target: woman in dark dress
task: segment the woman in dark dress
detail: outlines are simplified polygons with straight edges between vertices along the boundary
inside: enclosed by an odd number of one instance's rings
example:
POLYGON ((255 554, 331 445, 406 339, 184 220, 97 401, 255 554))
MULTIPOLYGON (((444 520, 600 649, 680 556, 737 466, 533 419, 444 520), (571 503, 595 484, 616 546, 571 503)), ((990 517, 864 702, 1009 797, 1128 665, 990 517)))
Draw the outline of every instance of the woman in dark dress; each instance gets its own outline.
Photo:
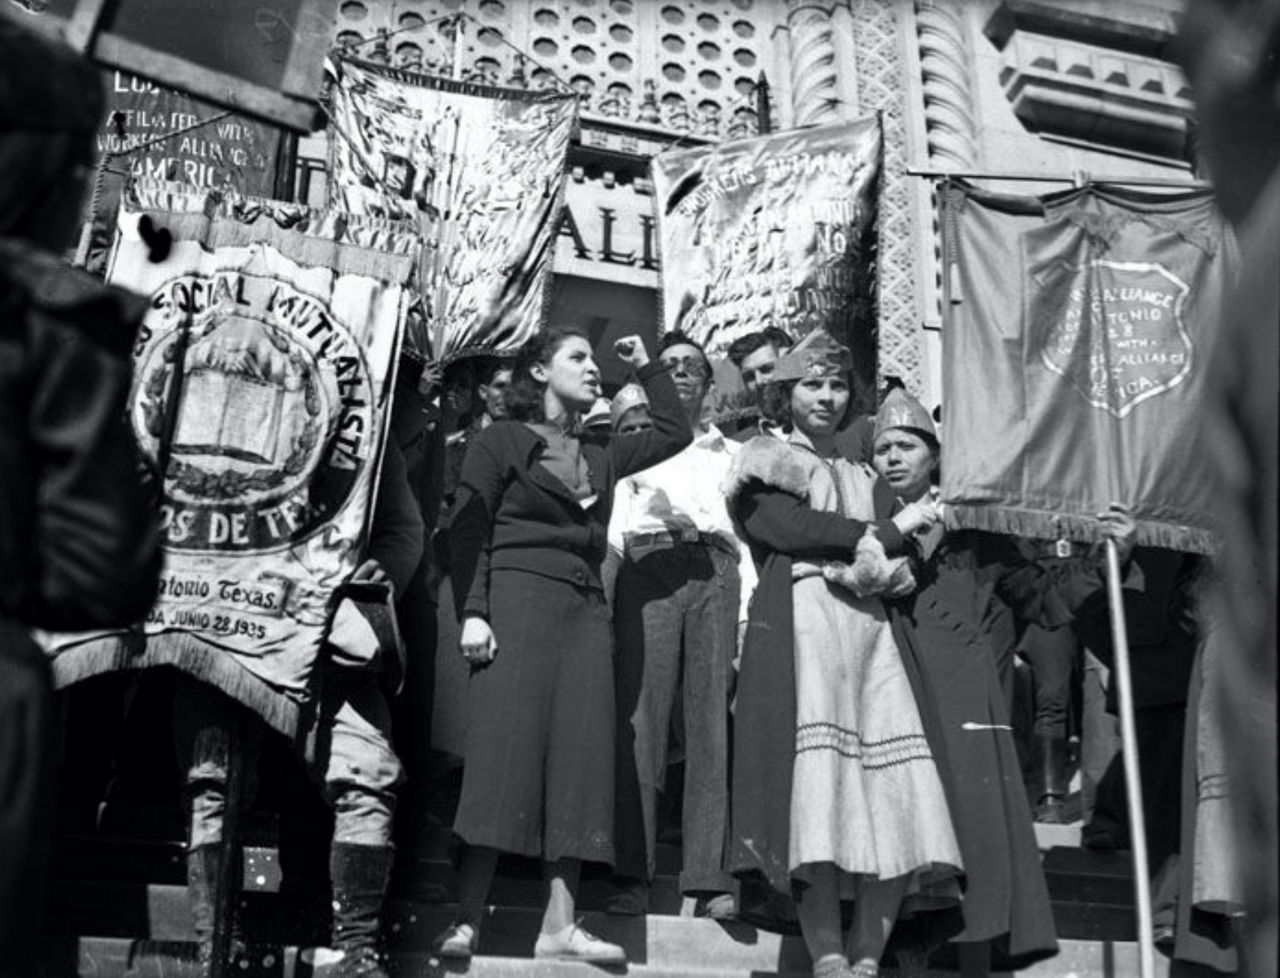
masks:
POLYGON ((535 957, 621 963, 624 950, 588 934, 575 922, 575 898, 581 860, 613 864, 614 686, 610 619, 600 576, 615 483, 619 478, 661 462, 686 446, 692 438, 673 383, 659 362, 651 362, 638 336, 620 340, 614 348, 635 370, 650 399, 653 429, 602 447, 578 441, 577 420, 600 395, 600 375, 587 337, 572 329, 550 329, 527 343, 517 358, 508 397, 509 420, 497 421, 478 434, 467 453, 452 519, 451 546, 461 653, 471 664, 463 786, 454 831, 466 844, 459 878, 459 918, 436 943, 442 957, 469 959, 478 945, 480 917, 500 852, 542 858, 549 892, 535 957))
MULTIPOLYGON (((991 945, 1003 954, 1002 966, 1019 969, 1057 952, 1056 931, 1011 728, 1009 712, 997 671, 990 624, 993 604, 1003 599, 1022 619, 1050 626, 1065 624, 1082 601, 1105 585, 1100 554, 1088 555, 1046 570, 1014 538, 973 530, 945 530, 940 522, 914 540, 916 591, 888 602, 898 645, 916 681, 922 716, 936 721, 930 739, 946 789, 967 878, 963 906, 965 929, 957 938, 962 975, 989 974, 991 945)), ((887 397, 876 418, 873 465, 905 505, 929 497, 939 461, 939 443, 929 412, 904 390, 895 390, 887 397)), ((1103 535, 1115 538, 1125 561, 1132 548, 1133 523, 1122 508, 1114 507, 1102 517, 1103 535)))

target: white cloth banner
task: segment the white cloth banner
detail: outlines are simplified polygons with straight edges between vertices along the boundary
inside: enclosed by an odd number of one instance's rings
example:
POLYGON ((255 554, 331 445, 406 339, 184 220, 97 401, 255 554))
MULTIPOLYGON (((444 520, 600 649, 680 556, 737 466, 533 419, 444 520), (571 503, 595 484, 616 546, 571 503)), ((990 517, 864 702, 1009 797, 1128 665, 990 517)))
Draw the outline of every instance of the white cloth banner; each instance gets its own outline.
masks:
POLYGON ((162 512, 166 560, 157 603, 143 624, 145 644, 118 636, 66 637, 54 661, 63 683, 112 668, 171 664, 212 682, 287 732, 295 726, 298 705, 308 700, 313 671, 336 600, 336 590, 358 566, 366 539, 417 240, 412 229, 319 214, 295 207, 157 185, 140 187, 123 209, 107 280, 153 297, 137 343, 130 420, 146 459, 166 463, 162 512), (142 213, 175 237, 168 257, 154 262, 136 228, 142 213), (353 243, 379 243, 386 251, 353 243))

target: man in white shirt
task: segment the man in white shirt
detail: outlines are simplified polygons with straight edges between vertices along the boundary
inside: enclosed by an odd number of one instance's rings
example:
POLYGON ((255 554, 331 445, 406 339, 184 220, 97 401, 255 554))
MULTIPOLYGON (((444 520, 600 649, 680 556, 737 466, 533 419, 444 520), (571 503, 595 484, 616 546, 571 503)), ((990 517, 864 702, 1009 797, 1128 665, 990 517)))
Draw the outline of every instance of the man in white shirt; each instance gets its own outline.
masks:
POLYGON ((609 531, 610 549, 621 556, 614 597, 618 736, 616 845, 618 874, 628 885, 609 904, 611 912, 646 913, 648 885, 654 874, 658 793, 663 789, 672 712, 679 708, 685 733, 682 892, 698 899, 698 912, 715 917, 731 916, 735 908, 733 879, 721 868, 727 823, 729 710, 737 638, 757 576, 749 552, 736 537, 721 488, 738 445, 702 419, 703 403, 710 387, 711 369, 703 349, 686 336, 675 331, 664 336, 658 357, 668 365, 695 434, 693 443, 675 457, 618 483, 609 531))

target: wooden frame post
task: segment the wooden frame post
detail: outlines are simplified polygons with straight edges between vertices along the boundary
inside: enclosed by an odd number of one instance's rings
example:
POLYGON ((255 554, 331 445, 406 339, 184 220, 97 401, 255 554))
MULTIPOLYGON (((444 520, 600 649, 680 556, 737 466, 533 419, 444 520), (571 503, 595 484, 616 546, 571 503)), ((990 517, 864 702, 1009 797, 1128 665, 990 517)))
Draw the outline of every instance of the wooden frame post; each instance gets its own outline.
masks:
POLYGON ((1141 978, 1154 978, 1153 918, 1149 866, 1140 775, 1140 760, 1137 742, 1129 652, 1121 583, 1121 570, 1115 541, 1109 538, 1106 542, 1107 583, 1114 656, 1113 680, 1117 683, 1122 743, 1122 753, 1133 861, 1141 978))

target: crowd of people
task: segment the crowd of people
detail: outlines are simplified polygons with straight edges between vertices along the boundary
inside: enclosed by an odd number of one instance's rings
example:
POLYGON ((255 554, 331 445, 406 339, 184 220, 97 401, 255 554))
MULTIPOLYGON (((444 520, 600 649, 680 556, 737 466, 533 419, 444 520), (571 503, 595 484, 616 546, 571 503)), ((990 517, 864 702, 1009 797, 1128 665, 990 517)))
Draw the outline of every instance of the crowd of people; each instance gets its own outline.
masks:
MULTIPOLYGON (((819 325, 797 342, 775 326, 740 338, 730 350, 749 410, 723 427, 705 417, 713 366, 699 342, 678 332, 664 334, 652 356, 638 335, 613 344, 634 376, 607 401, 591 338, 570 327, 548 326, 510 358, 429 366, 403 357, 367 551, 351 581, 391 590, 407 655, 401 700, 354 654, 359 588, 340 602, 326 648, 312 730, 299 749, 335 814, 328 861, 334 901, 331 946, 316 973, 383 975, 379 927, 400 822, 427 818, 434 732, 452 724, 462 781, 452 829, 460 843, 456 918, 435 944, 441 958, 465 961, 483 947, 484 908, 502 853, 542 860, 547 896, 534 957, 621 965, 625 949, 584 930, 576 907, 584 862, 613 871, 612 914, 646 914, 665 820, 679 812, 680 888, 699 916, 799 927, 819 978, 871 978, 891 951, 905 972, 920 973, 930 950, 952 941, 966 976, 1025 966, 1057 952, 1056 931, 1032 823, 1066 820, 1071 735, 1079 732, 1086 846, 1125 849, 1129 824, 1114 728, 1102 546, 1019 539, 949 526, 937 490, 943 450, 933 415, 901 385, 885 390, 872 412, 857 412, 851 350, 819 325), (1018 726, 1017 658, 1033 670, 1031 722, 1018 726), (437 683, 465 684, 465 696, 440 698, 437 683), (448 699, 457 714, 445 725, 432 709, 448 699)), ((0 286, 4 469, 29 481, 5 493, 0 538, 3 612, 0 663, 0 833, 19 827, 23 859, 0 859, 0 974, 25 974, 51 791, 40 755, 52 724, 47 665, 25 629, 125 627, 140 618, 154 594, 160 560, 156 489, 123 418, 133 334, 146 306, 63 268, 44 253, 66 247, 101 110, 85 63, 0 22, 6 86, 0 88, 0 286)), ((1207 628, 1201 615, 1202 559, 1133 544, 1135 524, 1121 502, 1098 516, 1099 535, 1117 546, 1131 631, 1146 823, 1171 940, 1188 859, 1183 742, 1193 745, 1207 628)), ((251 789, 263 724, 212 687, 184 678, 172 705, 188 827, 188 882, 202 961, 209 965, 235 876, 225 827, 251 789)))
MULTIPOLYGON (((987 533, 945 530, 936 494, 941 451, 933 417, 901 386, 890 390, 874 415, 853 411, 852 354, 822 328, 797 343, 776 327, 742 337, 730 353, 752 408, 724 430, 704 417, 713 371, 704 349, 686 334, 666 333, 652 361, 636 336, 619 342, 637 375, 606 401, 587 336, 552 327, 509 360, 445 372, 442 401, 471 396, 475 419, 436 443, 463 456, 461 466, 447 465, 432 579, 441 581, 437 676, 445 677, 455 654, 468 667, 465 707, 434 726, 462 757, 462 787, 454 830, 462 842, 457 919, 436 945, 445 958, 465 959, 478 951, 488 892, 500 853, 538 857, 544 861, 549 896, 536 955, 618 963, 624 950, 583 930, 574 918, 577 883, 584 860, 614 867, 613 914, 645 914, 664 820, 677 811, 682 860, 678 884, 698 915, 800 925, 820 974, 874 973, 892 935, 900 959, 920 965, 929 947, 956 940, 970 972, 986 971, 994 944, 1002 964, 1027 964, 1056 951, 1055 932, 1031 819, 1062 820, 1069 703, 1055 702, 1054 777, 1028 800, 1012 719, 1012 662, 1020 624, 1062 634, 1104 589, 1097 547, 1043 561, 1036 546, 987 533), (841 903, 853 900, 853 930, 843 939, 841 903)), ((1099 520, 1129 560, 1133 523, 1119 506, 1099 520)))

